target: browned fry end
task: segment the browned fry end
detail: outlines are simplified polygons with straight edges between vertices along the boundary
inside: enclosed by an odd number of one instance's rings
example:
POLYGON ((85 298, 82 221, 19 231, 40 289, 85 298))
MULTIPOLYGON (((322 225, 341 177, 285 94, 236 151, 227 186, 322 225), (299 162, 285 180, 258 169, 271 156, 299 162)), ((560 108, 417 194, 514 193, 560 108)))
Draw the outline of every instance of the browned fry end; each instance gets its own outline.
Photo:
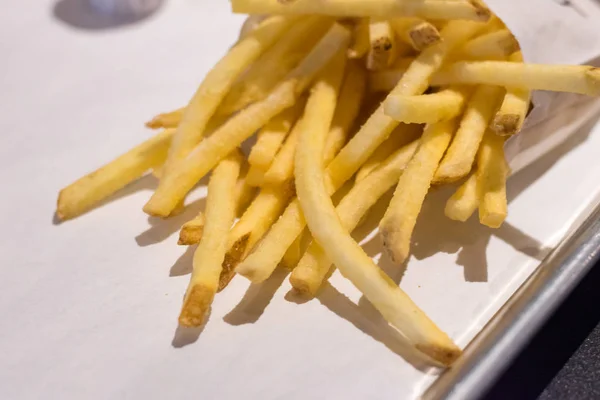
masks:
POLYGON ((387 51, 391 50, 392 46, 393 46, 391 41, 389 38, 385 37, 381 37, 374 40, 372 45, 374 50, 384 52, 382 51, 387 51))
POLYGON ((215 291, 214 289, 202 284, 197 284, 191 288, 191 291, 186 295, 184 304, 179 317, 179 325, 187 327, 197 327, 202 325, 213 300, 215 291))
POLYGON ((417 50, 423 50, 428 47, 432 45, 441 41, 441 37, 438 31, 434 27, 429 24, 420 24, 414 29, 409 32, 410 38, 417 48, 417 50))
POLYGON ((236 241, 225 255, 219 280, 218 292, 222 291, 229 283, 235 275, 235 267, 242 261, 251 233, 247 233, 241 237, 236 241))
POLYGON ((483 4, 482 4, 480 0, 469 0, 469 2, 475 9, 476 14, 480 21, 487 21, 491 18, 492 14, 490 10, 483 4))
POLYGON ((184 226, 180 231, 178 242, 177 245, 193 245, 199 243, 203 233, 203 226, 184 226))
POLYGON ((498 135, 503 136, 510 136, 518 133, 521 121, 521 117, 516 114, 504 114, 500 115, 496 115, 492 123, 491 127, 494 132, 498 135))
POLYGON ((432 344, 416 344, 416 348, 423 353, 427 355, 433 359, 439 362, 445 366, 451 366, 460 356, 463 352, 457 347, 443 347, 432 344))

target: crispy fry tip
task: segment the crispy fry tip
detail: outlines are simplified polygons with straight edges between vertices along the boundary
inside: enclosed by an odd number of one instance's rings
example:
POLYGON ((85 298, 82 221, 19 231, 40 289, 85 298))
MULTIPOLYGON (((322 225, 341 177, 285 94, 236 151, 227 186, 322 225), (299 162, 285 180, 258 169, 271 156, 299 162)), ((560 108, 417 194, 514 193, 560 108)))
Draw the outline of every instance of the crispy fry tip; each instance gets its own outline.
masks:
POLYGON ((497 114, 494 119, 491 125, 491 129, 497 134, 501 136, 510 136, 515 134, 519 132, 519 128, 521 124, 521 117, 516 114, 497 114))
POLYGON ((196 327, 201 326, 212 303, 214 297, 215 291, 214 289, 202 284, 198 284, 193 286, 187 295, 179 317, 179 325, 187 327, 196 327))
POLYGON ((416 348, 423 353, 435 360, 439 362, 445 366, 450 366, 463 353, 458 347, 443 347, 432 344, 426 343, 428 344, 416 344, 416 348))

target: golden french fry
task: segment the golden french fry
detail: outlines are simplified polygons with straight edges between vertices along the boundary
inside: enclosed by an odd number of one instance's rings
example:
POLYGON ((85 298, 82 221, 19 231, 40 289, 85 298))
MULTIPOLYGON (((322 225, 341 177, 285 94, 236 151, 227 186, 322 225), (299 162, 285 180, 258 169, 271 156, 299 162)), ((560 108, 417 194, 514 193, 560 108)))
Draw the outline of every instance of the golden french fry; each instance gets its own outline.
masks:
POLYGON ((437 28, 429 22, 419 18, 397 18, 390 21, 394 30, 403 41, 411 45, 416 50, 421 51, 430 46, 441 41, 441 36, 437 28))
POLYGON ((174 129, 168 129, 159 133, 95 171, 83 177, 61 190, 58 197, 56 214, 59 220, 65 220, 74 218, 91 209, 103 200, 143 175, 147 170, 162 164, 166 158, 171 141, 174 133, 174 129))
MULTIPOLYGON (((405 145, 397 150, 379 165, 373 173, 355 185, 336 207, 336 211, 341 223, 348 232, 353 231, 372 206, 397 182, 399 177, 416 150, 418 145, 418 139, 405 145)), ((331 263, 324 252, 317 243, 313 241, 290 276, 290 281, 292 285, 298 292, 314 296, 326 277, 331 267, 331 263)))
POLYGON ((255 166, 250 166, 246 179, 248 184, 254 187, 259 187, 263 186, 264 182, 264 178, 266 171, 259 167, 255 166))
POLYGON ((392 91, 414 60, 414 57, 402 57, 396 61, 391 69, 371 72, 368 77, 368 83, 369 91, 373 93, 382 92, 388 92, 392 91))
POLYGON ((411 16, 415 16, 427 19, 451 19, 481 21, 487 21, 492 13, 478 1, 470 0, 465 1, 445 0, 424 0, 414 1, 380 0, 329 1, 315 0, 307 0, 282 3, 280 0, 231 0, 232 8, 234 13, 254 14, 320 14, 338 17, 368 17, 391 18, 411 16))
POLYGON ((457 117, 461 112, 465 103, 470 95, 471 89, 466 86, 458 86, 456 87, 451 87, 433 94, 426 94, 417 96, 391 95, 386 98, 384 105, 384 110, 387 115, 398 121, 406 123, 433 123, 457 117))
POLYGON ((267 185, 279 185, 293 177, 294 156, 299 134, 302 128, 303 119, 301 118, 296 124, 286 139, 284 144, 274 158, 273 161, 268 169, 264 174, 263 183, 267 185))
POLYGON ((493 31, 484 35, 479 36, 471 40, 456 51, 456 59, 483 60, 504 60, 519 49, 519 43, 508 29, 500 29, 502 30, 493 31))
POLYGON ((448 200, 445 207, 445 215, 450 219, 463 222, 467 221, 477 208, 479 204, 477 190, 477 174, 473 173, 456 191, 448 200))
POLYGON ((178 109, 170 112, 158 114, 145 124, 148 128, 154 129, 163 128, 176 128, 179 124, 185 110, 185 107, 178 109))
MULTIPOLYGON (((325 143, 327 126, 323 124, 312 129, 306 129, 302 132, 297 151, 296 164, 296 180, 299 200, 306 216, 308 226, 316 241, 320 243, 327 255, 340 270, 365 296, 392 326, 399 330, 418 350, 440 362, 449 366, 462 352, 443 331, 439 329, 414 303, 373 261, 351 237, 340 221, 324 183, 326 179, 321 156, 325 143)), ((305 115, 317 114, 320 108, 312 109, 315 105, 309 101, 305 115)), ((307 122, 314 119, 306 117, 307 122)))
POLYGON ((189 154, 187 158, 177 163, 171 174, 165 174, 154 194, 144 207, 145 212, 154 216, 166 217, 202 177, 224 157, 276 115, 293 105, 315 76, 340 48, 346 48, 349 38, 349 32, 339 24, 335 24, 325 36, 284 81, 276 87, 266 99, 251 105, 247 108, 229 119, 226 123, 209 137, 204 140, 189 154))
MULTIPOLYGON (((529 109, 531 97, 531 91, 526 89, 516 88, 507 88, 507 90, 502 103, 491 124, 491 129, 497 134, 503 136, 510 136, 518 133, 521 129, 529 109)), ((509 57, 509 61, 514 62, 522 62, 523 58, 521 52, 516 52, 509 57)))
POLYGON ((457 125, 456 119, 429 124, 424 130, 420 145, 401 176, 390 204, 379 226, 385 246, 393 260, 398 263, 405 262, 410 252, 410 243, 415 224, 439 163, 451 140, 457 125))
POLYGON ((370 45, 369 38, 369 19, 361 19, 355 24, 353 34, 353 40, 348 51, 348 57, 352 59, 361 58, 366 55, 369 50, 370 45))
POLYGON ((237 182, 236 187, 234 192, 234 196, 236 201, 237 208, 236 209, 236 216, 239 216, 243 214, 251 201, 252 201, 256 193, 255 187, 251 185, 247 182, 248 176, 248 174, 237 182))
POLYGON ((205 231, 199 245, 194 254, 192 275, 185 295, 181 312, 179 318, 179 325, 190 327, 201 326, 217 290, 223 261, 225 256, 228 233, 235 216, 235 199, 231 196, 236 184, 243 158, 239 150, 235 152, 219 163, 209 181, 207 202, 205 231))
POLYGON ((501 88, 490 86, 478 86, 467 105, 458 130, 453 140, 436 173, 435 178, 435 183, 450 182, 459 180, 470 172, 482 139, 492 117, 503 94, 501 88))
POLYGON ((206 220, 204 213, 201 210, 193 219, 183 224, 180 230, 178 242, 178 245, 192 245, 200 242, 203 232, 206 220))
POLYGON ((268 16, 264 15, 249 15, 244 22, 240 30, 239 39, 238 41, 243 39, 247 37, 255 30, 259 27, 261 22, 268 16))
MULTIPOLYGON (((201 140, 205 132, 206 126, 227 93, 235 81, 247 67, 253 63, 264 51, 272 45, 282 33, 289 29, 297 18, 292 18, 277 16, 266 19, 246 38, 237 43, 209 72, 186 107, 181 120, 177 128, 164 168, 162 180, 169 179, 176 164, 185 158, 201 140)), ((226 157, 225 153, 221 158, 226 157)))
MULTIPOLYGON (((300 134, 303 130, 312 129, 325 129, 330 130, 336 109, 337 101, 344 75, 346 59, 346 53, 339 52, 336 56, 324 70, 312 88, 301 123, 300 134)), ((262 282, 272 274, 273 270, 258 266, 248 258, 237 266, 236 272, 254 282, 262 282)), ((269 246, 269 242, 263 240, 260 245, 264 248, 269 246)), ((271 230, 274 235, 278 235, 276 229, 275 225, 271 230)), ((290 243, 294 241, 299 235, 295 234, 290 243)), ((289 246, 286 246, 283 252, 282 257, 289 246)), ((319 155, 322 161, 323 151, 319 155)))
POLYGON ((233 85, 231 89, 224 99, 217 112, 224 115, 229 115, 242 109, 253 102, 264 99, 269 93, 306 55, 322 37, 331 26, 333 21, 329 18, 317 16, 305 17, 295 24, 276 41, 274 45, 263 54, 233 85))
MULTIPOLYGON (((383 114, 383 106, 379 106, 357 133, 332 161, 327 168, 326 187, 331 195, 345 183, 360 167, 400 123, 383 114)), ((253 281, 258 281, 267 277, 274 271, 287 249, 302 231, 306 224, 299 201, 295 198, 288 206, 283 214, 256 249, 246 258, 242 264, 253 281)), ((441 65, 445 57, 451 49, 460 44, 479 31, 485 24, 461 21, 450 21, 441 33, 444 39, 442 43, 432 46, 424 51, 417 57, 399 83, 393 93, 411 95, 422 94, 428 86, 428 80, 441 65)))
POLYGON ((477 182, 479 205, 479 219, 482 224, 492 228, 499 228, 506 218, 507 214, 506 181, 508 174, 508 169, 504 154, 504 145, 505 139, 489 131, 484 136, 478 156, 477 182))
POLYGON ((394 62, 398 54, 402 55, 410 50, 406 44, 397 42, 395 38, 395 35, 390 23, 388 20, 371 18, 369 24, 369 50, 367 56, 367 68, 371 70, 381 70, 390 67, 394 62))
POLYGON ((369 175, 382 163, 388 159, 393 154, 401 148, 419 137, 422 133, 422 126, 415 124, 400 124, 390 135, 373 153, 369 158, 360 168, 356 174, 355 181, 357 183, 363 180, 369 175))
POLYGON ((281 264, 286 268, 290 270, 296 269, 295 268, 302 256, 302 246, 303 236, 301 233, 294 241, 283 256, 281 264))
POLYGON ((594 96, 600 95, 600 69, 591 66, 581 65, 557 65, 529 64, 507 61, 462 61, 451 64, 439 72, 431 82, 435 85, 458 84, 478 84, 520 88, 522 89, 577 93, 594 96))

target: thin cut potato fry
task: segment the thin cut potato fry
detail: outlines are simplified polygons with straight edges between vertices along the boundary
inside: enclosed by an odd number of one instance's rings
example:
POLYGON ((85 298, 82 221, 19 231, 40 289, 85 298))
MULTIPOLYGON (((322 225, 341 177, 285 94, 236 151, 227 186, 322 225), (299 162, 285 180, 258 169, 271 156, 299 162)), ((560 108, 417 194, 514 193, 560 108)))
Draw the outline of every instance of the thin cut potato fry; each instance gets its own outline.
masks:
POLYGON ((455 59, 483 60, 504 60, 520 48, 517 40, 508 29, 502 29, 479 36, 466 43, 463 47, 457 50, 455 59))
POLYGON ((240 30, 239 36, 239 40, 242 40, 247 37, 255 30, 259 27, 261 22, 268 16, 264 15, 250 15, 244 22, 240 30))
POLYGON ((306 55, 322 37, 331 26, 333 21, 329 18, 317 16, 305 17, 295 24, 276 41, 274 45, 263 54, 233 85, 231 89, 224 99, 217 112, 223 115, 229 115, 242 109, 253 102, 264 99, 269 93, 306 55))
POLYGON ((447 152, 439 166, 435 176, 435 182, 437 183, 457 181, 465 176, 470 172, 482 139, 487 128, 492 118, 503 93, 501 88, 489 86, 479 86, 474 93, 467 105, 458 130, 447 152))
POLYGON ((154 216, 167 217, 176 206, 203 176, 224 157, 276 115, 293 105, 315 76, 340 48, 346 48, 349 40, 349 32, 339 24, 335 24, 325 36, 284 81, 264 100, 253 104, 241 112, 232 117, 220 128, 209 137, 204 140, 183 160, 176 165, 171 174, 164 176, 154 194, 144 207, 145 212, 154 216))
MULTIPOLYGON (((312 88, 301 123, 300 135, 303 130, 323 129, 330 130, 336 109, 337 101, 344 75, 346 60, 346 54, 340 52, 336 56, 325 68, 312 88)), ((272 273, 274 269, 269 269, 256 265, 249 257, 237 266, 236 272, 254 282, 261 282, 268 278, 272 273)), ((271 230, 270 234, 280 236, 273 226, 271 230)), ((299 233, 298 233, 291 239, 290 244, 297 238, 299 233)), ((280 261, 289 246, 286 246, 281 257, 278 261, 280 261)), ((323 152, 318 154, 322 163, 323 152)), ((263 240, 261 246, 266 242, 263 240)))
MULTIPOLYGON (((379 106, 357 133, 332 161, 327 167, 326 186, 331 195, 349 179, 371 155, 380 144, 386 140, 399 123, 384 114, 383 106, 379 106)), ((254 251, 244 261, 240 266, 245 268, 255 282, 265 279, 274 271, 288 248, 302 231, 306 224, 298 199, 293 199, 280 218, 254 251)), ((461 21, 450 21, 441 33, 443 38, 443 42, 430 47, 424 51, 417 57, 399 83, 393 93, 411 95, 422 94, 428 86, 428 80, 441 65, 448 52, 475 34, 486 24, 461 21)))
POLYGON ((393 260, 398 263, 404 262, 409 255, 410 251, 411 236, 424 200, 432 182, 437 167, 453 136, 457 123, 456 119, 428 125, 425 129, 418 149, 401 176, 390 204, 379 226, 384 245, 393 260))
POLYGON ((302 99, 289 109, 285 111, 268 122, 257 134, 257 142, 253 145, 247 160, 251 166, 259 167, 261 169, 266 171, 272 163, 274 157, 292 128, 301 114, 306 102, 302 99))
POLYGON ((246 179, 248 184, 254 187, 259 187, 263 186, 264 182, 264 176, 266 172, 266 171, 259 167, 255 166, 250 166, 246 179))
MULTIPOLYGON (((373 173, 355 185, 336 207, 336 211, 341 223, 348 232, 352 232, 375 203, 395 184, 418 147, 419 140, 414 140, 413 142, 404 146, 397 150, 387 159, 383 161, 373 173)), ((330 269, 331 263, 317 242, 313 241, 300 261, 290 276, 290 281, 292 285, 298 292, 314 296, 322 284, 330 269)))
POLYGON ((154 117, 144 125, 149 128, 153 129, 166 128, 176 128, 179 124, 186 108, 184 107, 173 111, 159 114, 154 117))
POLYGON ((57 202, 56 216, 61 220, 67 220, 78 216, 89 210, 108 197, 140 177, 150 169, 162 164, 166 158, 171 141, 174 134, 174 129, 168 129, 159 133, 102 167, 78 180, 60 191, 57 202))
POLYGON ((389 21, 385 20, 377 19, 372 18, 369 23, 369 41, 370 43, 367 58, 367 68, 371 70, 380 70, 385 69, 392 65, 398 55, 399 51, 398 47, 402 47, 401 44, 396 41, 394 32, 389 21))
MULTIPOLYGON (((300 140, 296 160, 296 178, 298 197, 305 212, 308 226, 316 242, 320 243, 327 255, 340 270, 365 296, 390 324, 400 331, 419 351, 444 364, 449 366, 462 352, 443 331, 439 329, 389 277, 384 273, 352 238, 340 221, 325 185, 325 175, 321 156, 325 143, 327 125, 310 129, 303 130, 300 140)), ((305 116, 319 111, 310 109, 315 105, 309 101, 305 116)))
POLYGON ((369 23, 368 19, 360 19, 356 24, 354 28, 353 36, 353 40, 348 51, 348 58, 354 59, 361 58, 366 55, 369 50, 370 46, 369 37, 369 23))
POLYGON ((180 230, 178 242, 178 245, 192 245, 200 242, 203 232, 206 221, 206 219, 204 214, 201 210, 193 219, 183 224, 180 230))
POLYGON ((467 221, 475 211, 479 205, 477 189, 477 173, 473 173, 456 191, 448 200, 445 207, 445 215, 450 219, 463 222, 467 221))
POLYGON ((240 261, 244 259, 247 253, 253 249, 256 244, 264 235, 274 223, 290 200, 295 194, 295 190, 293 182, 287 182, 284 186, 263 188, 250 205, 239 220, 234 226, 230 233, 228 246, 229 250, 224 263, 219 285, 219 291, 225 288, 235 274, 234 270, 240 261))
POLYGON ((269 168, 265 173, 263 179, 264 184, 269 185, 279 185, 293 177, 294 156, 296 148, 298 137, 302 127, 303 120, 300 118, 286 139, 284 144, 274 158, 269 168))
POLYGON ((302 248, 303 233, 297 237, 293 243, 288 249, 284 255, 281 263, 284 267, 290 270, 296 269, 295 268, 302 256, 302 248))
POLYGON ((385 101, 384 110, 387 115, 398 121, 406 123, 433 123, 457 117, 461 112, 465 103, 470 95, 471 89, 466 86, 460 86, 456 87, 451 87, 433 94, 427 94, 416 96, 390 95, 385 101))
POLYGON ((508 174, 508 169, 504 154, 504 146, 505 138, 496 135, 488 130, 482 142, 478 157, 477 184, 479 204, 479 219, 482 224, 492 228, 499 228, 506 218, 507 214, 506 181, 508 174))
POLYGON ((235 45, 208 73, 185 109, 183 116, 177 128, 164 168, 162 180, 170 178, 173 169, 178 162, 184 159, 201 140, 205 132, 206 126, 227 93, 235 81, 245 69, 255 61, 265 50, 271 46, 282 33, 289 29, 297 18, 271 17, 266 20, 247 37, 235 45))
POLYGON ((243 160, 241 153, 236 150, 233 154, 221 161, 214 171, 209 182, 207 199, 205 232, 194 254, 192 275, 185 295, 181 312, 179 318, 179 324, 183 326, 192 327, 200 326, 203 322, 217 290, 223 261, 225 256, 228 233, 235 216, 235 200, 231 195, 236 183, 243 160))
MULTIPOLYGON (((503 136, 510 136, 518 133, 521 129, 529 109, 531 97, 531 91, 526 89, 514 88, 507 88, 504 99, 491 124, 491 129, 497 134, 503 136)), ((510 55, 509 61, 514 62, 522 62, 523 58, 520 51, 510 55)))
POLYGON ((337 1, 308 0, 288 2, 283 3, 279 0, 231 0, 232 8, 234 13, 256 14, 320 14, 338 17, 366 17, 391 18, 413 16, 429 19, 454 19, 463 20, 486 21, 490 18, 491 12, 476 0, 459 1, 453 0, 429 0, 409 1, 387 0, 359 0, 337 1))
POLYGON ((460 61, 446 67, 437 74, 432 81, 432 85, 461 84, 478 84, 502 86, 533 90, 543 90, 559 92, 568 92, 596 96, 600 95, 600 69, 591 66, 581 65, 557 65, 529 64, 507 61, 460 61))
POLYGON ((396 61, 391 69, 371 72, 368 77, 368 83, 369 91, 373 93, 382 92, 388 92, 392 91, 414 60, 414 57, 402 57, 396 61))
POLYGON ((416 50, 421 51, 430 46, 441 41, 441 35, 434 25, 420 18, 396 18, 391 21, 392 27, 401 39, 412 46, 416 50))
POLYGON ((388 159, 393 154, 401 148, 419 137, 422 133, 422 126, 415 124, 400 124, 390 135, 373 153, 369 158, 360 168, 356 174, 355 182, 360 182, 373 172, 379 165, 388 159))

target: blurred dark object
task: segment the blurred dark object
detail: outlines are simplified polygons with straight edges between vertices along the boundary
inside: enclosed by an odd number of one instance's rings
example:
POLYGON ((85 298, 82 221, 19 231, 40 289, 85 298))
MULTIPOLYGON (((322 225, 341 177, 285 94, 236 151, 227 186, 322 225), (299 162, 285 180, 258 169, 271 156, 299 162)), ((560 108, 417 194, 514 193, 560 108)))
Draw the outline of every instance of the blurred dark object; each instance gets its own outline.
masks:
POLYGON ((560 400, 578 399, 576 400, 600 399, 600 266, 596 265, 561 306, 483 399, 487 400, 502 399, 518 400, 523 399, 560 400))
POLYGON ((104 30, 133 24, 148 18, 160 9, 165 0, 59 0, 54 4, 52 12, 54 16, 59 20, 72 27, 84 30, 104 30))

